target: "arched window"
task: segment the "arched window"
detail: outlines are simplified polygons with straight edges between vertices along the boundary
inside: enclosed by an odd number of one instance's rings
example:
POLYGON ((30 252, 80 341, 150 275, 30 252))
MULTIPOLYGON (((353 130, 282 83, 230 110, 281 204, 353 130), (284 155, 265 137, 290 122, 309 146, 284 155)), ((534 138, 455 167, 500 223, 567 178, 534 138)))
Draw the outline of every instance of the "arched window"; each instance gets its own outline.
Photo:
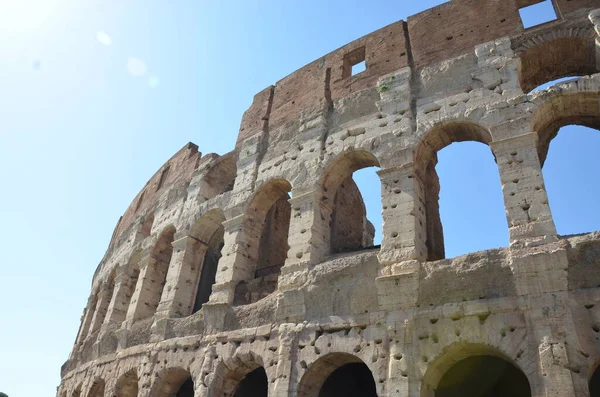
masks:
POLYGON ((154 387, 154 392, 150 394, 153 397, 194 397, 194 382, 189 372, 181 368, 171 368, 164 371, 162 375, 158 378, 157 383, 154 387))
POLYGON ((240 382, 235 391, 234 397, 268 397, 268 379, 265 371, 263 367, 259 367, 246 375, 240 382))
POLYGON ((71 397, 81 397, 82 383, 78 384, 74 391, 72 392, 71 397))
POLYGON ((151 235, 152 228, 154 220, 154 212, 151 212, 145 216, 141 229, 141 234, 145 237, 147 237, 151 235))
POLYGON ((89 392, 88 397, 104 397, 105 386, 105 382, 103 379, 97 378, 99 379, 94 380, 89 392))
POLYGON ((483 355, 481 356, 471 356, 457 362, 443 374, 435 389, 434 397, 460 397, 464 396, 483 397, 501 397, 505 396, 518 397, 532 397, 529 382, 524 373, 514 365, 506 360, 495 356, 483 355))
MULTIPOLYGON (((586 92, 584 87, 583 92, 559 93, 542 104, 534 117, 533 128, 538 134, 538 149, 549 203, 558 234, 565 235, 600 230, 600 215, 597 210, 597 196, 600 192, 597 184, 593 182, 600 171, 600 167, 597 162, 597 149, 600 145, 600 135, 597 130, 600 129, 600 96, 597 91, 586 92)), ((575 84, 582 88, 588 83, 581 81, 575 84)))
POLYGON ((490 346, 481 344, 471 344, 463 342, 458 342, 445 348, 445 353, 429 363, 427 370, 422 379, 421 390, 421 397, 460 397, 464 396, 481 397, 498 397, 502 396, 521 397, 531 397, 531 390, 528 378, 509 358, 490 346))
POLYGON ((154 314, 159 304, 164 286, 166 282, 166 278, 173 251, 172 243, 173 243, 176 230, 173 226, 168 226, 161 234, 152 251, 151 256, 155 262, 153 266, 154 271, 153 276, 154 283, 146 301, 150 316, 154 314))
POLYGON ((215 281, 218 263, 224 243, 224 228, 222 223, 226 220, 223 212, 219 209, 215 209, 210 211, 199 219, 192 228, 190 235, 194 241, 192 248, 197 251, 198 255, 194 255, 194 266, 197 270, 194 279, 198 280, 196 287, 192 313, 197 312, 209 299, 212 287, 215 281))
POLYGON ((137 397, 139 389, 139 381, 136 370, 134 369, 127 372, 120 377, 117 382, 115 389, 115 397, 137 397))
POLYGON ((472 123, 456 122, 435 127, 427 133, 417 149, 416 160, 419 176, 424 187, 425 200, 428 260, 432 261, 476 251, 508 245, 508 232, 499 172, 492 153, 488 145, 491 141, 491 134, 482 127, 472 123))
POLYGON ((245 364, 233 369, 228 369, 221 363, 218 368, 218 373, 215 377, 216 381, 210 386, 214 389, 207 394, 214 396, 249 397, 268 397, 268 387, 269 383, 267 374, 263 366, 256 363, 243 361, 245 364))
POLYGON ((595 34, 591 24, 588 29, 578 29, 566 28, 562 30, 555 30, 553 35, 526 36, 517 48, 516 53, 520 56, 521 62, 519 73, 520 84, 524 92, 528 93, 547 82, 567 77, 586 75, 598 72, 596 61, 595 34), (574 47, 578 51, 573 51, 574 47))
POLYGON ((361 185, 369 187, 369 207, 376 210, 371 212, 379 214, 377 219, 380 219, 381 207, 381 192, 379 180, 374 171, 379 167, 379 163, 375 156, 365 151, 357 150, 342 154, 331 163, 325 172, 322 184, 323 194, 323 199, 329 203, 331 209, 330 228, 330 254, 350 252, 374 246, 375 229, 373 225, 367 218, 367 209, 362 193, 352 176, 356 171, 361 170, 358 174, 361 185))
POLYGON ((291 189, 290 183, 282 179, 275 179, 262 186, 254 196, 249 205, 242 226, 245 234, 246 254, 248 260, 242 270, 245 274, 238 283, 234 296, 234 305, 241 305, 256 302, 276 290, 279 273, 287 258, 288 244, 288 237, 291 213, 291 207, 288 200, 291 189))
POLYGON ((377 393, 376 384, 372 373, 368 366, 361 360, 357 357, 346 353, 332 353, 320 358, 308 367, 307 372, 303 375, 298 388, 298 397, 377 397, 377 393))

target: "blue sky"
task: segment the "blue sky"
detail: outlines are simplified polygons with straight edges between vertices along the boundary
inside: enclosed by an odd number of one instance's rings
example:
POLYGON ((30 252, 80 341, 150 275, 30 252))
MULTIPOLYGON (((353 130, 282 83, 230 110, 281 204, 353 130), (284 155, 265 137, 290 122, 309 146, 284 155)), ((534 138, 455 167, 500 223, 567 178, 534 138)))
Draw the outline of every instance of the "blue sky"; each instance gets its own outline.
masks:
MULTIPOLYGON (((242 114, 251 103, 254 94, 307 63, 348 42, 395 21, 442 2, 308 0, 300 2, 264 1, 244 2, 189 0, 170 1, 148 0, 3 0, 0 4, 0 171, 5 184, 0 199, 2 262, 0 269, 0 389, 11 397, 54 396, 61 366, 70 352, 90 289, 91 277, 106 248, 116 222, 142 186, 161 165, 190 140, 198 145, 203 153, 232 151, 242 114)), ((507 244, 507 229, 497 170, 488 147, 475 143, 454 144, 440 152, 438 171, 442 180, 441 205, 448 256, 507 244)), ((595 131, 574 127, 560 133, 552 145, 544 173, 558 230, 564 234, 598 229, 600 221, 593 198, 599 196, 594 178, 598 171, 595 152, 600 140, 595 131)), ((380 199, 378 181, 369 169, 358 176, 371 217, 379 230, 380 199)))

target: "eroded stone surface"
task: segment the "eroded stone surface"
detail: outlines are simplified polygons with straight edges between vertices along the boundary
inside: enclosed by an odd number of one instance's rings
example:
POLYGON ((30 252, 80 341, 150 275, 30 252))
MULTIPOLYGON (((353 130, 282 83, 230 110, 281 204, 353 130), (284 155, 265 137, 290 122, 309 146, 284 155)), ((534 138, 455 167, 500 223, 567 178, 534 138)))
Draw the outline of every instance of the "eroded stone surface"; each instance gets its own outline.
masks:
MULTIPOLYGON (((532 0, 511 2, 454 0, 356 40, 310 64, 256 95, 244 116, 235 150, 225 155, 201 155, 192 143, 180 150, 149 181, 120 220, 96 273, 75 345, 63 369, 59 397, 245 396, 250 395, 321 397, 349 394, 424 397, 462 395, 447 378, 459 364, 508 369, 508 382, 496 384, 495 394, 545 396, 589 396, 588 384, 600 357, 600 236, 598 232, 566 238, 556 234, 541 171, 550 142, 561 126, 575 123, 600 128, 599 17, 596 0, 555 0, 559 20, 526 30, 520 24, 518 8, 538 3, 532 0), (489 145, 498 164, 510 235, 510 246, 446 259, 438 203, 437 152, 452 142, 474 140, 489 145), (372 247, 373 227, 366 219, 361 196, 351 177, 353 171, 370 166, 380 167, 383 226, 381 247, 372 247), (538 85, 567 75, 575 78, 540 91, 529 92, 538 85), (353 77, 349 71, 353 63, 366 60, 368 70, 353 77), (523 381, 530 390, 505 389, 523 381), (361 379, 351 387, 336 379, 361 379)), ((482 386, 474 381, 462 393, 477 393, 482 386)))

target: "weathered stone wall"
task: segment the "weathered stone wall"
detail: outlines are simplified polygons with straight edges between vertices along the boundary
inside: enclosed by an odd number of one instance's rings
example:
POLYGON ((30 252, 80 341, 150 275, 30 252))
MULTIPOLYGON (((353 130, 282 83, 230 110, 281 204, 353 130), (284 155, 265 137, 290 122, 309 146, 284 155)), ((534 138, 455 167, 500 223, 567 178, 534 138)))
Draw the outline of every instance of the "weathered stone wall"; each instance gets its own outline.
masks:
MULTIPOLYGON (((554 0, 559 20, 524 30, 517 9, 539 1, 454 0, 359 39, 310 64, 259 93, 243 118, 235 150, 223 156, 212 154, 202 157, 193 143, 183 148, 154 175, 119 221, 106 254, 97 269, 74 347, 62 373, 59 397, 267 396, 327 396, 344 394, 425 397, 457 395, 447 377, 458 365, 506 369, 496 395, 507 385, 525 385, 508 393, 517 396, 589 396, 600 379, 592 376, 600 359, 600 238, 599 232, 569 237, 557 236, 541 171, 548 147, 560 127, 573 123, 600 128, 600 11, 596 0, 554 0), (437 152, 452 143, 469 140, 487 144, 498 162, 511 246, 446 259, 438 208, 437 152), (379 167, 383 219, 381 247, 372 247, 373 231, 351 173, 370 166, 379 167), (575 79, 544 90, 533 90, 542 83, 570 75, 575 79), (351 66, 366 59, 367 71, 351 76, 351 66), (361 380, 356 388, 338 383, 348 377, 361 380)), ((472 382, 468 393, 484 386, 472 382)))

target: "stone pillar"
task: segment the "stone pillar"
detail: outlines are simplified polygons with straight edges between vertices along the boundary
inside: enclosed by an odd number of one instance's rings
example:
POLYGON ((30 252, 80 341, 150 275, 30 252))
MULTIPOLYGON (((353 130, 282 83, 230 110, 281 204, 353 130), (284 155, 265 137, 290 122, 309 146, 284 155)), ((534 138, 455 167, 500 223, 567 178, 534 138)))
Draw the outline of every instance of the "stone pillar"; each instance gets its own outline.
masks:
POLYGON ((107 312, 105 323, 115 323, 113 324, 121 323, 125 320, 129 304, 131 301, 131 297, 135 289, 135 285, 132 285, 132 277, 126 271, 126 267, 121 266, 117 269, 117 273, 115 279, 115 285, 112 299, 107 312))
POLYGON ((129 306, 126 318, 126 323, 123 328, 129 328, 132 323, 137 320, 153 316, 155 311, 157 296, 157 289, 162 289, 162 284, 160 280, 163 280, 166 269, 159 269, 157 260, 147 253, 145 253, 139 263, 140 271, 138 281, 129 306))
POLYGON ((594 26, 597 34, 596 41, 596 65, 599 70, 600 68, 600 9, 596 9, 592 11, 591 11, 589 15, 590 20, 594 26))
POLYGON ((83 316, 83 320, 80 332, 76 341, 76 346, 81 345, 86 338, 88 334, 88 330, 89 330, 92 319, 96 310, 97 302, 98 298, 97 293, 93 293, 88 300, 88 305, 87 303, 86 309, 83 316))
POLYGON ((422 182, 416 172, 414 164, 411 163, 401 167, 378 171, 382 184, 382 196, 383 234, 381 250, 378 256, 381 266, 376 283, 379 305, 384 310, 395 310, 412 307, 416 304, 418 296, 420 262, 426 261, 427 255, 426 239, 427 233, 427 228, 424 191, 422 182))
POLYGON ((296 271, 306 269, 308 266, 320 263, 329 253, 330 228, 329 223, 333 209, 331 204, 321 199, 322 195, 319 191, 310 191, 299 196, 289 199, 292 209, 288 239, 289 251, 285 264, 281 271, 281 274, 288 274, 296 271))
POLYGON ((92 333, 99 329, 103 323, 107 313, 108 308, 110 304, 113 294, 113 286, 106 286, 100 290, 98 294, 98 299, 96 307, 95 313, 91 322, 89 333, 92 333))
POLYGON ((379 259, 381 264, 380 275, 384 276, 394 274, 393 265, 412 260, 425 261, 427 257, 426 237, 426 213, 424 203, 424 192, 423 185, 416 173, 414 163, 407 166, 377 171, 381 179, 382 193, 382 241, 379 259))
POLYGON ((258 240, 251 237, 260 232, 260 225, 244 223, 245 216, 242 214, 223 223, 224 229, 224 246, 222 250, 222 256, 219 262, 215 284, 213 285, 212 292, 209 303, 214 304, 231 304, 234 299, 235 289, 238 282, 242 280, 249 280, 253 278, 257 258, 253 258, 248 254, 250 250, 250 244, 258 244, 258 240))
POLYGON ((528 134, 496 142, 492 142, 490 146, 495 156, 500 174, 509 230, 511 246, 515 244, 521 245, 537 244, 555 240, 557 235, 556 229, 551 214, 537 150, 537 133, 528 134))
POLYGON ((206 251, 208 247, 207 244, 190 236, 183 236, 178 238, 172 243, 173 249, 173 253, 161 299, 157 309, 157 318, 185 317, 191 314, 193 309, 203 262, 206 251))

